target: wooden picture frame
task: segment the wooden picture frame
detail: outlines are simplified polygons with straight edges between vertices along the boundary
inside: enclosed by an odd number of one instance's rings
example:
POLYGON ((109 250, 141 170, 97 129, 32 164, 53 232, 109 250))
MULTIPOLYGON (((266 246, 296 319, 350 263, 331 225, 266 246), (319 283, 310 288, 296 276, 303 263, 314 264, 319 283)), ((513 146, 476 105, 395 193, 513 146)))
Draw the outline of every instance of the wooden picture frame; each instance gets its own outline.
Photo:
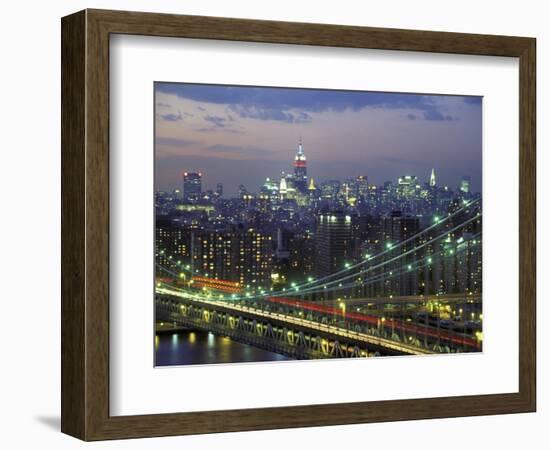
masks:
POLYGON ((344 26, 99 10, 86 10, 62 18, 62 410, 62 432, 86 440, 129 438, 314 426, 527 412, 536 411, 536 332, 535 328, 536 282, 536 208, 535 39, 528 38, 344 26), (254 409, 131 416, 109 416, 109 38, 110 34, 123 34, 375 49, 513 57, 519 58, 520 173, 519 232, 520 252, 519 269, 519 392, 502 394, 280 407, 254 409))

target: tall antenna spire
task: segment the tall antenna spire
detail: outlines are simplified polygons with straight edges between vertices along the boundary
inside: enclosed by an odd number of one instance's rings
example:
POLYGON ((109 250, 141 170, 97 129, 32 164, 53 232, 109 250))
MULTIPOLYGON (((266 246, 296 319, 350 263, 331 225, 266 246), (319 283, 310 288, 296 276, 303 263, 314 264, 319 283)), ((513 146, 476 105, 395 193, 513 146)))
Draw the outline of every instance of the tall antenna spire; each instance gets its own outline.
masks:
POLYGON ((432 169, 429 182, 430 187, 435 187, 436 185, 435 169, 433 167, 432 169))
POLYGON ((306 157, 303 150, 302 140, 302 136, 300 134, 298 149, 295 155, 293 166, 294 166, 294 184, 297 190, 302 193, 306 193, 307 189, 307 164, 306 157))

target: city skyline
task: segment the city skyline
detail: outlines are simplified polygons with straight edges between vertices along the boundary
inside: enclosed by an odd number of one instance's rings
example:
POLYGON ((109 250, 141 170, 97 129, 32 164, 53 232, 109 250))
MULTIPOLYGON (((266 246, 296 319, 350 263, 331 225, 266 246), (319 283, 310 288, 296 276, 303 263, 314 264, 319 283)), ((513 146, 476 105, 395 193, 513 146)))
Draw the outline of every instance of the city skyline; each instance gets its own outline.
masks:
POLYGON ((455 190, 463 176, 470 176, 472 191, 481 191, 481 97, 472 97, 318 90, 163 83, 155 83, 155 116, 156 190, 181 189, 182 171, 204 173, 203 188, 215 190, 217 183, 223 183, 226 196, 236 196, 240 183, 253 193, 264 183, 266 177, 275 178, 289 171, 288 162, 294 155, 300 138, 308 157, 309 176, 320 182, 332 179, 347 179, 362 175, 368 176, 369 182, 379 185, 386 181, 396 182, 398 176, 415 175, 422 184, 428 181, 432 167, 436 170, 439 184, 455 190))
POLYGON ((382 93, 156 83, 155 198, 155 365, 202 364, 293 359, 348 358, 475 352, 483 351, 482 273, 481 98, 382 93))

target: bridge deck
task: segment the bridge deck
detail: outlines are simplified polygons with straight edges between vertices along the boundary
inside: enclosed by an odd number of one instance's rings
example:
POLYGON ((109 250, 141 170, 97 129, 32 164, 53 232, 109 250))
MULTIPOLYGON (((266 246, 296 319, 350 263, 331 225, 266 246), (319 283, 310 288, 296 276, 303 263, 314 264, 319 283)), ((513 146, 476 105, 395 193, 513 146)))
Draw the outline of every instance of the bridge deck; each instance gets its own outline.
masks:
POLYGON ((386 349, 399 354, 420 355, 433 354, 432 350, 386 338, 339 327, 331 324, 326 324, 273 311, 263 310, 242 304, 193 298, 189 294, 158 287, 157 292, 177 299, 181 302, 199 307, 207 306, 219 312, 237 314, 261 321, 265 321, 277 325, 291 327, 295 329, 324 336, 332 339, 355 343, 364 346, 372 346, 386 349))

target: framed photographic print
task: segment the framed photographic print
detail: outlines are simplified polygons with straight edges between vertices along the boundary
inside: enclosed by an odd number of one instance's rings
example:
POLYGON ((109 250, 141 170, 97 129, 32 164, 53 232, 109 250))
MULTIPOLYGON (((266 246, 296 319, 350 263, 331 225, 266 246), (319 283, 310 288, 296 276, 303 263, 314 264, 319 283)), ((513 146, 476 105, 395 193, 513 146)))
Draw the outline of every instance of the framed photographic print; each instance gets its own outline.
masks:
POLYGON ((96 10, 85 10, 62 19, 62 431, 85 440, 157 436, 535 411, 535 213, 535 38, 526 38, 96 10))

